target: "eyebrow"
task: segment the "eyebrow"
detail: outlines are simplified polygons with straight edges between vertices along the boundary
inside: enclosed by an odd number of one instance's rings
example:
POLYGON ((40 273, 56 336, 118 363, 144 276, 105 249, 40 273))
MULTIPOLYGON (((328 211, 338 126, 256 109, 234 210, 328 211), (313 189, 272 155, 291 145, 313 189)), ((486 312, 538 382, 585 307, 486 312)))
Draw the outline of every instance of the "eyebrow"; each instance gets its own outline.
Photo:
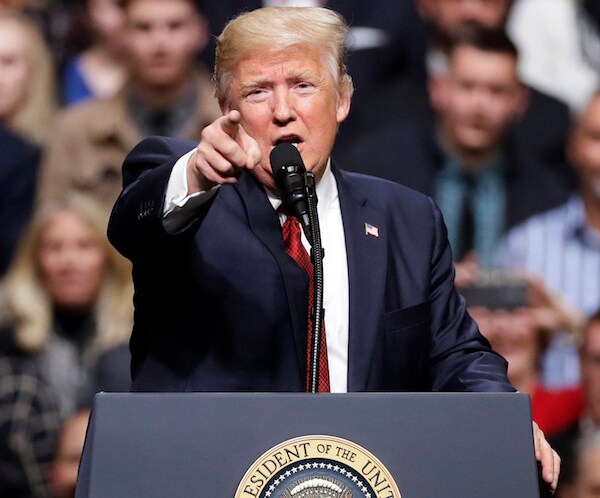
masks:
MULTIPOLYGON (((318 75, 306 70, 293 70, 288 73, 285 78, 287 82, 304 81, 314 82, 316 84, 320 84, 325 81, 325 77, 318 75)), ((259 78, 245 82, 240 82, 239 85, 240 90, 250 89, 258 87, 269 86, 272 82, 272 78, 259 78)))

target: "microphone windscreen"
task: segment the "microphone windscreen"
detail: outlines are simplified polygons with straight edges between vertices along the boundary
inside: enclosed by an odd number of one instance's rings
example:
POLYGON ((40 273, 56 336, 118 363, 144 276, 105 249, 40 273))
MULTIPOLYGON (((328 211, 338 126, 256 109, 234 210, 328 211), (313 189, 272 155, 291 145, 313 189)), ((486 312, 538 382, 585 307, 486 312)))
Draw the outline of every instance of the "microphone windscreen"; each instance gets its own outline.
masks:
POLYGON ((301 173, 305 172, 305 167, 299 152, 295 146, 287 142, 283 142, 274 147, 270 154, 270 161, 273 173, 276 177, 280 174, 285 174, 285 169, 283 173, 279 173, 285 168, 289 166, 294 166, 296 172, 301 173))

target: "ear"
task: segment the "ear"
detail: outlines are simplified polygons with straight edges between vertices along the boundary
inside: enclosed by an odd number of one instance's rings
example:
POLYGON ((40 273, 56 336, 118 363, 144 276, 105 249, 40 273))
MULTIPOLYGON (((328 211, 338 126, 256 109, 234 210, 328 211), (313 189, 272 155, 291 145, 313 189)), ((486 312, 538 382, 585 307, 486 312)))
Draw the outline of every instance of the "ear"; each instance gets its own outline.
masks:
POLYGON ((578 130, 577 125, 571 130, 567 138, 566 147, 566 153, 567 161, 573 168, 577 163, 578 136, 578 130))
POLYGON ((353 91, 351 83, 347 82, 341 83, 341 87, 338 97, 337 102, 336 119, 338 124, 342 123, 347 117, 349 113, 351 104, 351 100, 353 91))
POLYGON ((219 104, 222 114, 225 115, 229 113, 232 110, 230 105, 227 99, 219 99, 219 104))
POLYGON ((516 117, 521 118, 524 114, 529 104, 530 92, 529 88, 519 82, 519 86, 516 104, 516 117))
POLYGON ((431 105, 435 112, 439 113, 444 111, 446 109, 448 100, 448 75, 437 75, 433 74, 429 76, 427 84, 428 85, 429 95, 431 105))

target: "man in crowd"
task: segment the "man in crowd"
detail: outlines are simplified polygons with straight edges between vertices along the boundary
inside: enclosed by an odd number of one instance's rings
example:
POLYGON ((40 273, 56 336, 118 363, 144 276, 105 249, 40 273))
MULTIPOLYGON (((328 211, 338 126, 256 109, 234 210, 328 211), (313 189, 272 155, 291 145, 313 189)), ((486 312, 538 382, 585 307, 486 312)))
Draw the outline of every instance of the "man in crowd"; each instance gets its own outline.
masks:
POLYGON ((573 485, 565 489, 560 492, 560 498, 597 498, 600 494, 600 430, 596 429, 595 431, 584 438, 580 439, 575 457, 576 461, 575 478, 573 485))
MULTIPOLYGON (((510 231, 500 245, 497 258, 501 267, 524 270, 542 279, 551 292, 561 295, 573 316, 572 324, 565 333, 578 333, 585 317, 595 312, 600 306, 600 281, 598 277, 600 269, 600 154, 599 150, 600 118, 600 92, 592 98, 576 123, 569 139, 568 156, 579 181, 579 190, 566 203, 552 210, 533 217, 510 231)), ((577 352, 574 345, 565 334, 559 334, 545 358, 545 381, 553 386, 576 385, 579 380, 579 368, 577 352)))
MULTIPOLYGON (((347 28, 340 16, 324 8, 276 8, 255 10, 231 21, 219 37, 215 70, 216 92, 224 115, 203 130, 200 143, 169 139, 147 139, 131 152, 124 165, 125 187, 115 206, 109 227, 109 237, 116 247, 133 262, 136 291, 136 321, 131 342, 134 391, 302 391, 306 389, 307 345, 312 341, 309 324, 309 274, 298 262, 309 245, 292 217, 278 210, 281 200, 268 157, 278 144, 295 144, 307 170, 315 175, 325 257, 324 264, 324 359, 318 391, 514 391, 506 377, 506 364, 480 335, 455 288, 452 260, 441 215, 432 200, 404 187, 375 178, 346 173, 331 163, 330 156, 337 130, 349 112, 353 86, 343 63, 343 43, 347 28)), ((555 487, 559 462, 535 425, 536 452, 543 463, 544 479, 555 487)))
POLYGON ((456 33, 448 55, 448 68, 444 76, 431 79, 431 100, 437 114, 433 125, 399 123, 365 137, 349 150, 347 157, 348 167, 353 170, 378 176, 404 184, 434 197, 443 212, 455 260, 460 263, 458 274, 460 285, 475 260, 483 267, 490 267, 500 238, 507 229, 530 216, 557 205, 567 199, 569 191, 560 175, 539 163, 533 156, 517 146, 512 128, 527 107, 528 91, 520 84, 517 74, 517 51, 504 33, 475 26, 466 26, 456 33), (373 160, 373 151, 378 151, 377 160, 373 160))
MULTIPOLYGON (((423 41, 412 45, 423 47, 421 56, 426 74, 403 75, 393 83, 353 109, 353 120, 357 125, 356 132, 359 141, 361 133, 372 131, 376 133, 386 129, 388 122, 404 123, 404 127, 430 125, 435 118, 435 106, 431 106, 427 93, 427 80, 432 81, 445 76, 448 69, 448 53, 457 34, 467 26, 479 26, 488 30, 505 32, 506 22, 514 2, 509 0, 417 0, 416 4, 426 28, 420 30, 423 41)), ((567 105, 529 86, 527 103, 513 125, 513 136, 514 148, 521 154, 530 155, 536 163, 544 166, 563 177, 565 183, 572 185, 573 179, 566 164, 564 148, 569 126, 569 113, 567 105)), ((347 156, 352 158, 352 151, 347 156)))
POLYGON ((169 135, 190 138, 198 137, 201 129, 220 114, 212 93, 209 72, 195 63, 196 55, 206 44, 208 35, 205 21, 196 8, 193 0, 127 0, 123 2, 126 18, 125 37, 130 78, 124 89, 116 96, 108 100, 95 100, 66 110, 59 120, 42 168, 40 194, 42 198, 51 197, 67 188, 75 188, 97 196, 112 205, 122 186, 121 165, 126 153, 143 137, 151 135, 169 135))
POLYGON ((600 310, 589 318, 584 328, 583 342, 579 351, 581 368, 581 384, 583 392, 584 404, 582 415, 578 421, 570 427, 552 437, 551 441, 564 462, 564 471, 561 475, 560 496, 563 496, 562 491, 571 487, 577 479, 577 454, 576 443, 578 439, 584 440, 589 438, 600 430, 600 310))

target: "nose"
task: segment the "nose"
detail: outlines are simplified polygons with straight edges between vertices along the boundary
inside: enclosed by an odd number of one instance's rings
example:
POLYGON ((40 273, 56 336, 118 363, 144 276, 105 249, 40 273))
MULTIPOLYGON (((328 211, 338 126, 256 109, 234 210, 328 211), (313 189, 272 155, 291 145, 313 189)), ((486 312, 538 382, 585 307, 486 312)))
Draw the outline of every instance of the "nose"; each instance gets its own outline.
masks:
POLYGON ((149 34, 147 39, 147 43, 156 51, 163 50, 171 35, 168 28, 160 26, 158 27, 154 27, 149 34))
POLYGON ((274 90, 273 99, 273 118, 276 123, 281 124, 285 124, 295 119, 296 115, 293 97, 289 89, 285 88, 278 88, 274 90))

